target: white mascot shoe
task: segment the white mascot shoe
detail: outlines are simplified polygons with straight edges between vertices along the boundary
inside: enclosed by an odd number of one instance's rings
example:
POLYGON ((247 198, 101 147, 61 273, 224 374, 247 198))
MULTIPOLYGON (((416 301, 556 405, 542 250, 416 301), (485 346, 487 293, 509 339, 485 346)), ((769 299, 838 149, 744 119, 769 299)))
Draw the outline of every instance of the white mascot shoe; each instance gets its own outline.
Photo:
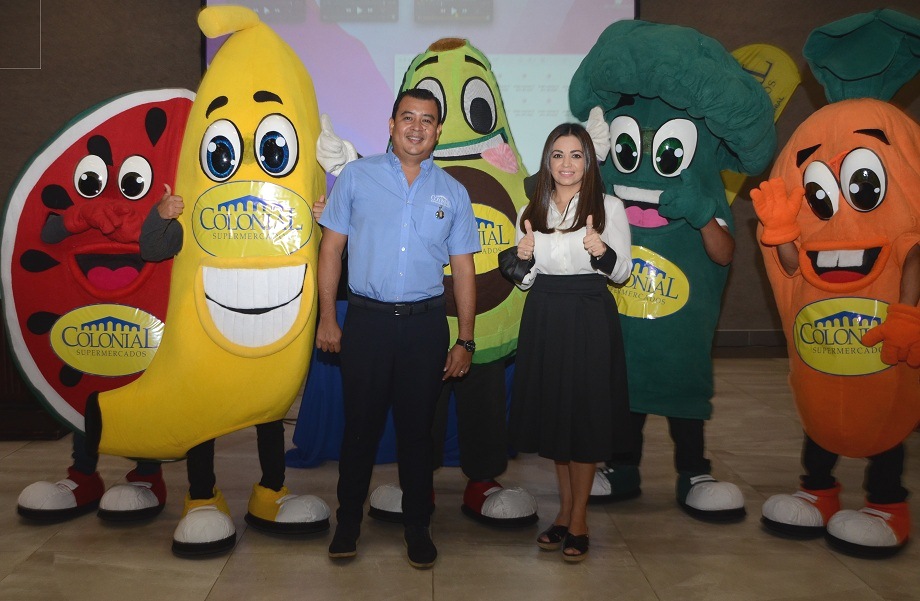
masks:
POLYGON ((370 505, 368 515, 375 519, 389 522, 402 523, 402 491, 398 484, 388 483, 378 487, 371 493, 369 501, 370 505))
POLYGON ((179 557, 195 557, 223 553, 232 549, 236 541, 236 531, 221 491, 215 491, 215 497, 204 500, 191 500, 186 496, 184 517, 180 521, 174 532, 172 550, 179 557))
POLYGON ((43 522, 54 522, 68 520, 92 511, 96 509, 104 492, 104 485, 98 473, 84 474, 71 467, 68 471, 68 478, 55 482, 41 481, 30 484, 19 495, 17 505, 18 514, 27 519, 43 522))
POLYGON ((680 505, 690 516, 706 521, 733 521, 745 517, 744 500, 743 495, 738 487, 731 483, 718 481, 708 474, 693 476, 683 473, 679 475, 677 487, 677 498, 680 505))
POLYGON ((135 469, 126 475, 127 483, 116 485, 107 490, 100 501, 97 515, 102 519, 109 521, 122 522, 141 520, 154 517, 162 511, 166 502, 166 486, 161 471, 148 475, 139 475, 135 469))
POLYGON ((813 538, 824 534, 828 520, 840 510, 839 493, 841 489, 839 484, 833 488, 824 490, 800 490, 792 494, 776 494, 767 499, 762 508, 762 523, 767 529, 779 534, 799 538, 813 538))
POLYGON ((285 485, 280 490, 276 491, 255 484, 249 501, 248 512, 245 517, 247 523, 257 529, 276 534, 301 535, 325 531, 329 529, 329 517, 331 512, 327 504, 321 498, 311 495, 291 495, 285 485))
POLYGON ((827 523, 827 540, 831 546, 845 553, 861 557, 881 558, 893 555, 901 550, 908 542, 910 530, 910 521, 909 508, 906 502, 888 504, 878 504, 868 503, 860 511, 842 510, 835 514, 827 523))
POLYGON ((465 490, 463 502, 461 509, 465 515, 488 525, 503 527, 511 527, 526 526, 534 523, 538 520, 536 499, 527 491, 521 487, 505 488, 495 480, 485 481, 477 481, 469 480, 465 490))

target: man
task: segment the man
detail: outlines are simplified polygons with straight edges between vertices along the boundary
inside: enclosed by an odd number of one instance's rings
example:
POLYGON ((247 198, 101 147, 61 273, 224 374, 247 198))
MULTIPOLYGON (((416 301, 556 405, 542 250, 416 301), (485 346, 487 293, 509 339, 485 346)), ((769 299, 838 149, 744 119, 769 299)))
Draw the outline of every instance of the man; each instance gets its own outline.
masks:
POLYGON ((325 228, 320 249, 318 281, 320 312, 316 347, 328 352, 341 352, 345 424, 339 467, 337 529, 329 548, 330 558, 344 558, 356 556, 356 548, 377 447, 389 408, 392 404, 397 440, 400 485, 402 489, 405 535, 409 564, 419 568, 430 568, 438 555, 429 533, 432 480, 432 421, 442 381, 468 373, 471 364, 475 310, 475 271, 472 253, 480 251, 477 228, 467 190, 433 163, 431 156, 441 130, 440 102, 427 90, 412 89, 398 94, 389 124, 391 151, 348 164, 338 178, 320 222, 325 228), (460 339, 449 350, 442 268, 449 262, 453 278, 460 339), (348 245, 349 311, 342 331, 335 320, 335 294, 341 275, 341 255, 348 245))

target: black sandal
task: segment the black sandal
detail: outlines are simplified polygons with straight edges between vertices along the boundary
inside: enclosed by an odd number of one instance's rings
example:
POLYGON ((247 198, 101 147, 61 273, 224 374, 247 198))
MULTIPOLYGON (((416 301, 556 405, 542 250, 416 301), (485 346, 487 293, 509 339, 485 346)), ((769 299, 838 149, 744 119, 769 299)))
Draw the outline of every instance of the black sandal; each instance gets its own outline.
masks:
POLYGON ((568 534, 568 527, 553 524, 539 535, 536 542, 541 549, 553 551, 559 549, 564 539, 568 534), (545 537, 547 540, 540 540, 545 537))
POLYGON ((566 534, 563 547, 563 559, 567 562, 575 563, 585 559, 589 550, 589 534, 577 535, 566 534), (577 551, 577 554, 565 553, 569 550, 577 551))

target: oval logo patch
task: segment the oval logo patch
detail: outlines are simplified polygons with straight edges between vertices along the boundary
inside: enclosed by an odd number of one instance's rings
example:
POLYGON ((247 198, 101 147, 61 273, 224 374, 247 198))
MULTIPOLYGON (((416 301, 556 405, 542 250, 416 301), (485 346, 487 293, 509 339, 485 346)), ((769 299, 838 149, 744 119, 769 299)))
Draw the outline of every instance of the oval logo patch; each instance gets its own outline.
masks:
POLYGON ((645 247, 633 245, 632 250, 633 266, 631 275, 622 286, 609 286, 621 315, 643 319, 655 319, 676 313, 688 302, 690 291, 689 279, 677 265, 645 247))
POLYGON ((803 307, 795 317, 793 336, 795 348, 804 362, 815 370, 832 375, 847 376, 861 376, 879 372, 892 367, 880 361, 881 343, 873 347, 866 347, 860 341, 863 334, 871 328, 881 324, 887 315, 888 304, 883 301, 867 298, 844 297, 817 301, 803 307))
POLYGON ((144 371, 151 361, 159 345, 165 324, 154 316, 138 308, 114 304, 97 304, 77 308, 67 313, 57 320, 50 333, 52 348, 64 363, 83 373, 111 377, 128 375, 144 371))
POLYGON ((194 239, 204 251, 213 256, 232 258, 278 256, 293 254, 307 244, 312 234, 313 222, 311 207, 302 197, 292 190, 268 182, 248 181, 235 181, 213 187, 200 196, 196 202, 192 214, 192 226, 194 239))

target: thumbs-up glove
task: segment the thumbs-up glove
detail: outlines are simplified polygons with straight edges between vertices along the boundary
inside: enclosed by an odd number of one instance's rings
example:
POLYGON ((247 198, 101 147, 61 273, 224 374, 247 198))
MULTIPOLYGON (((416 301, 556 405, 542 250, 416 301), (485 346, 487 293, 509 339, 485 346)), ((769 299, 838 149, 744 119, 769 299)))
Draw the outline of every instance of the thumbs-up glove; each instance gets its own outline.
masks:
POLYGON ((331 120, 326 113, 320 116, 321 130, 316 142, 316 152, 317 160, 324 170, 332 175, 337 176, 348 162, 356 160, 358 156, 353 144, 339 137, 334 133, 331 120))
POLYGON ((610 150, 611 146, 609 125, 605 122, 603 109, 599 106, 595 106, 590 112, 585 127, 592 140, 595 150, 597 161, 602 162, 605 158, 610 150))

